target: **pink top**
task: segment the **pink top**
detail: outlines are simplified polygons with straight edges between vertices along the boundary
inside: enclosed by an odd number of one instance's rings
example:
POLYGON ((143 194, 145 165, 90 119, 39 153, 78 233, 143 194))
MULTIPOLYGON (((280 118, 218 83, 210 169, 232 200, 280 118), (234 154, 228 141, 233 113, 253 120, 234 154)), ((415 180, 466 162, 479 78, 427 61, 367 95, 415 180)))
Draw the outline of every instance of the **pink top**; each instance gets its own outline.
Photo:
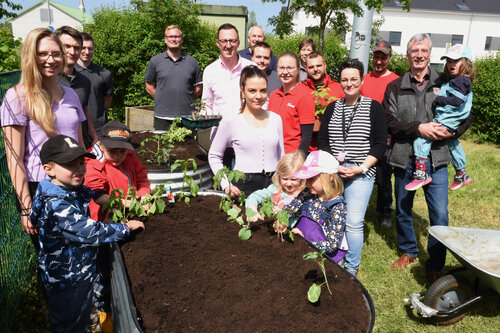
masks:
POLYGON ((206 108, 208 114, 219 114, 223 117, 237 113, 241 109, 240 90, 240 81, 241 71, 247 66, 256 64, 249 60, 239 56, 238 64, 230 71, 220 58, 207 66, 203 73, 203 85, 202 100, 205 104, 206 108))
MULTIPOLYGON (((14 88, 10 88, 5 95, 3 102, 0 108, 1 123, 2 127, 16 125, 26 127, 25 134, 25 145, 24 164, 29 182, 38 182, 47 177, 43 170, 39 155, 41 147, 50 137, 27 115, 27 111, 24 106, 24 89, 20 84, 14 88)), ((59 102, 53 102, 52 109, 56 116, 55 125, 59 134, 66 135, 73 138, 77 141, 79 140, 78 131, 78 125, 86 119, 77 95, 74 90, 68 87, 62 86, 64 94, 63 97, 59 102)))
MULTIPOLYGON (((225 118, 220 122, 218 130, 211 145, 208 157, 210 166, 214 174, 224 167, 222 161, 225 149, 232 146, 235 152, 235 162, 234 169, 246 173, 259 173, 263 171, 275 171, 280 158, 284 155, 283 132, 281 117, 272 112, 267 112, 269 119, 267 126, 263 128, 256 128, 249 125, 242 114, 238 114, 230 117, 225 118)), ((223 189, 228 185, 227 181, 221 184, 223 189)))

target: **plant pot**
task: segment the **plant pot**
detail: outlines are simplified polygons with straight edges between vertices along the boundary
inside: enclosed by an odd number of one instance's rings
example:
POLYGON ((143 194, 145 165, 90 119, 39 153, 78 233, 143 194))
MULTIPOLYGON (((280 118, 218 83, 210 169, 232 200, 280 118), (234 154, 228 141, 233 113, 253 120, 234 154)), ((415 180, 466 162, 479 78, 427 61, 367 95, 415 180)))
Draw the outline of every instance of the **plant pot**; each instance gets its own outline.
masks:
POLYGON ((154 108, 153 104, 148 106, 141 106, 125 107, 125 124, 129 127, 131 131, 139 131, 152 130, 154 127, 154 108))
POLYGON ((218 126, 222 118, 220 115, 209 115, 206 117, 202 116, 198 116, 194 117, 191 115, 187 115, 189 116, 183 116, 181 117, 183 125, 190 128, 207 128, 215 126, 218 126))
MULTIPOLYGON (((128 279, 131 287, 120 285, 121 290, 132 291, 134 297, 113 292, 113 317, 121 331, 130 332, 178 331, 188 328, 197 331, 277 331, 288 325, 297 331, 303 331, 305 324, 310 329, 345 331, 349 327, 353 330, 371 332, 375 318, 374 307, 370 295, 357 279, 346 273, 335 263, 328 261, 326 268, 333 295, 329 294, 324 285, 319 303, 312 304, 307 301, 306 294, 311 282, 321 283, 323 279, 320 270, 313 262, 302 260, 302 255, 311 250, 307 243, 297 236, 294 243, 279 241, 275 234, 271 237, 272 221, 252 226, 253 237, 247 241, 238 240, 238 226, 226 221, 225 216, 217 211, 217 198, 198 198, 192 198, 190 206, 180 203, 167 206, 166 214, 157 216, 146 223, 146 230, 138 234, 134 240, 123 245, 121 250, 125 264, 113 263, 112 279, 122 284, 128 279), (131 327, 120 326, 127 321, 131 327), (127 305, 132 298, 136 301, 127 305), (353 327, 358 324, 363 328, 353 327)), ((114 252, 115 259, 119 260, 120 256, 114 252)))

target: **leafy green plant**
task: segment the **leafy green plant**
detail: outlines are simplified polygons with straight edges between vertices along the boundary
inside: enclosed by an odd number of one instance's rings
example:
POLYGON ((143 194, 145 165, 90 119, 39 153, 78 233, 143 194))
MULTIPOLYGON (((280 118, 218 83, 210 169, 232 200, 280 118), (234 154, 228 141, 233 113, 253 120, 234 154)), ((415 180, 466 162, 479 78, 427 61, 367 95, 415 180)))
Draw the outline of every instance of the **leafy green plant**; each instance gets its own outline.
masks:
POLYGON ((314 96, 315 106, 315 114, 316 118, 320 118, 324 113, 328 104, 331 102, 336 100, 337 98, 333 96, 330 96, 329 93, 330 88, 321 87, 317 90, 314 90, 310 93, 314 96))
POLYGON ((107 204, 103 205, 103 210, 112 210, 112 220, 116 223, 126 223, 131 219, 135 217, 146 217, 155 214, 163 213, 166 205, 164 201, 160 198, 164 191, 164 186, 157 186, 154 190, 152 194, 147 194, 141 198, 137 198, 137 192, 135 187, 129 185, 126 195, 122 189, 115 189, 110 193, 110 197, 107 204), (129 203, 128 207, 124 204, 124 200, 129 203), (144 207, 148 207, 147 211, 144 207))
POLYGON ((141 142, 141 149, 138 153, 144 156, 151 156, 147 160, 148 163, 156 163, 160 165, 163 164, 169 166, 176 155, 169 152, 173 146, 173 143, 178 142, 183 142, 187 136, 192 134, 192 131, 184 127, 178 127, 182 120, 179 118, 175 118, 166 133, 153 135, 152 137, 148 138, 141 142), (145 145, 149 142, 155 142, 155 149, 150 149, 145 145))
MULTIPOLYGON (((187 160, 177 160, 172 164, 171 169, 171 173, 178 168, 180 168, 184 174, 182 186, 180 191, 177 195, 178 199, 186 201, 184 202, 189 205, 190 201, 190 196, 195 197, 197 196, 199 189, 199 185, 195 182, 193 178, 187 174, 190 163, 193 169, 193 172, 196 172, 197 168, 196 162, 193 157, 187 160), (189 187, 189 196, 184 191, 184 186, 187 184, 189 187)), ((202 181, 202 177, 200 173, 200 182, 202 181)))
POLYGON ((313 283, 310 287, 307 294, 308 299, 311 303, 315 303, 319 300, 321 293, 321 286, 325 284, 330 294, 332 294, 328 283, 326 271, 324 263, 326 259, 324 256, 325 251, 323 250, 319 252, 317 251, 313 251, 306 254, 303 257, 304 260, 314 260, 319 266, 324 276, 325 282, 319 284, 313 283))
MULTIPOLYGON (((275 225, 275 229, 278 235, 282 242, 284 241, 283 232, 281 232, 281 228, 278 226, 281 224, 285 225, 287 228, 286 232, 291 240, 294 241, 294 236, 289 227, 290 226, 289 221, 289 217, 287 212, 287 208, 280 209, 276 209, 276 204, 272 200, 270 196, 262 202, 258 211, 261 216, 276 220, 275 225)), ((247 217, 250 217, 256 214, 253 210, 250 209, 253 214, 249 215, 247 209, 247 217)))
POLYGON ((12 71, 20 68, 20 50, 22 42, 21 39, 14 39, 12 32, 11 24, 5 23, 0 23, 0 39, 2 42, 0 46, 0 72, 12 71))

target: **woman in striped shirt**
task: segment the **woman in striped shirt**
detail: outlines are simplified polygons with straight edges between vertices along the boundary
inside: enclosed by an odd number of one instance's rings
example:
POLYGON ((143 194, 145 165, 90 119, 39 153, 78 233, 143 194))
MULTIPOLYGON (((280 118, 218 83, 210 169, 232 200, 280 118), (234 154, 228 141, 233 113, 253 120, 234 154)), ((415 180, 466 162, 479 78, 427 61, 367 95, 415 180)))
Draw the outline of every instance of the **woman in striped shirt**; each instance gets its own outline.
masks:
POLYGON ((318 149, 328 151, 340 162, 339 173, 344 182, 345 190, 344 194, 347 208, 346 235, 349 247, 345 264, 346 270, 356 276, 359 265, 363 241, 363 223, 365 214, 374 183, 376 163, 384 155, 386 140, 386 125, 385 114, 379 102, 360 95, 360 89, 364 70, 362 63, 356 59, 350 59, 341 64, 339 69, 340 81, 345 97, 329 104, 324 115, 318 137, 318 149))

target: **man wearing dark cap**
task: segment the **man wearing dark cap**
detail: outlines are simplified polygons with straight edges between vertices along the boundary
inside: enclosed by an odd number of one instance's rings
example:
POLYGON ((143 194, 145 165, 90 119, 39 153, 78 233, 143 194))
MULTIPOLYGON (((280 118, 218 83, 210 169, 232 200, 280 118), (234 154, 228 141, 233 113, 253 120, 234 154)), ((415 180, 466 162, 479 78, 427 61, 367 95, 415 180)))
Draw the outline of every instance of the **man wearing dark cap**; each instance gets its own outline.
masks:
MULTIPOLYGON (((399 76, 392 72, 387 68, 392 55, 392 48, 390 43, 384 40, 380 40, 374 45, 372 63, 374 70, 363 77, 363 84, 360 91, 362 95, 382 103, 387 85, 391 82, 399 77, 399 76)), ((394 209, 392 203, 392 185, 391 180, 392 172, 392 168, 387 162, 387 150, 384 158, 380 160, 377 166, 376 182, 377 186, 377 210, 380 214, 380 225, 388 228, 392 228, 392 220, 391 216, 394 209)), ((389 147, 390 142, 390 138, 388 138, 387 143, 389 147)))

